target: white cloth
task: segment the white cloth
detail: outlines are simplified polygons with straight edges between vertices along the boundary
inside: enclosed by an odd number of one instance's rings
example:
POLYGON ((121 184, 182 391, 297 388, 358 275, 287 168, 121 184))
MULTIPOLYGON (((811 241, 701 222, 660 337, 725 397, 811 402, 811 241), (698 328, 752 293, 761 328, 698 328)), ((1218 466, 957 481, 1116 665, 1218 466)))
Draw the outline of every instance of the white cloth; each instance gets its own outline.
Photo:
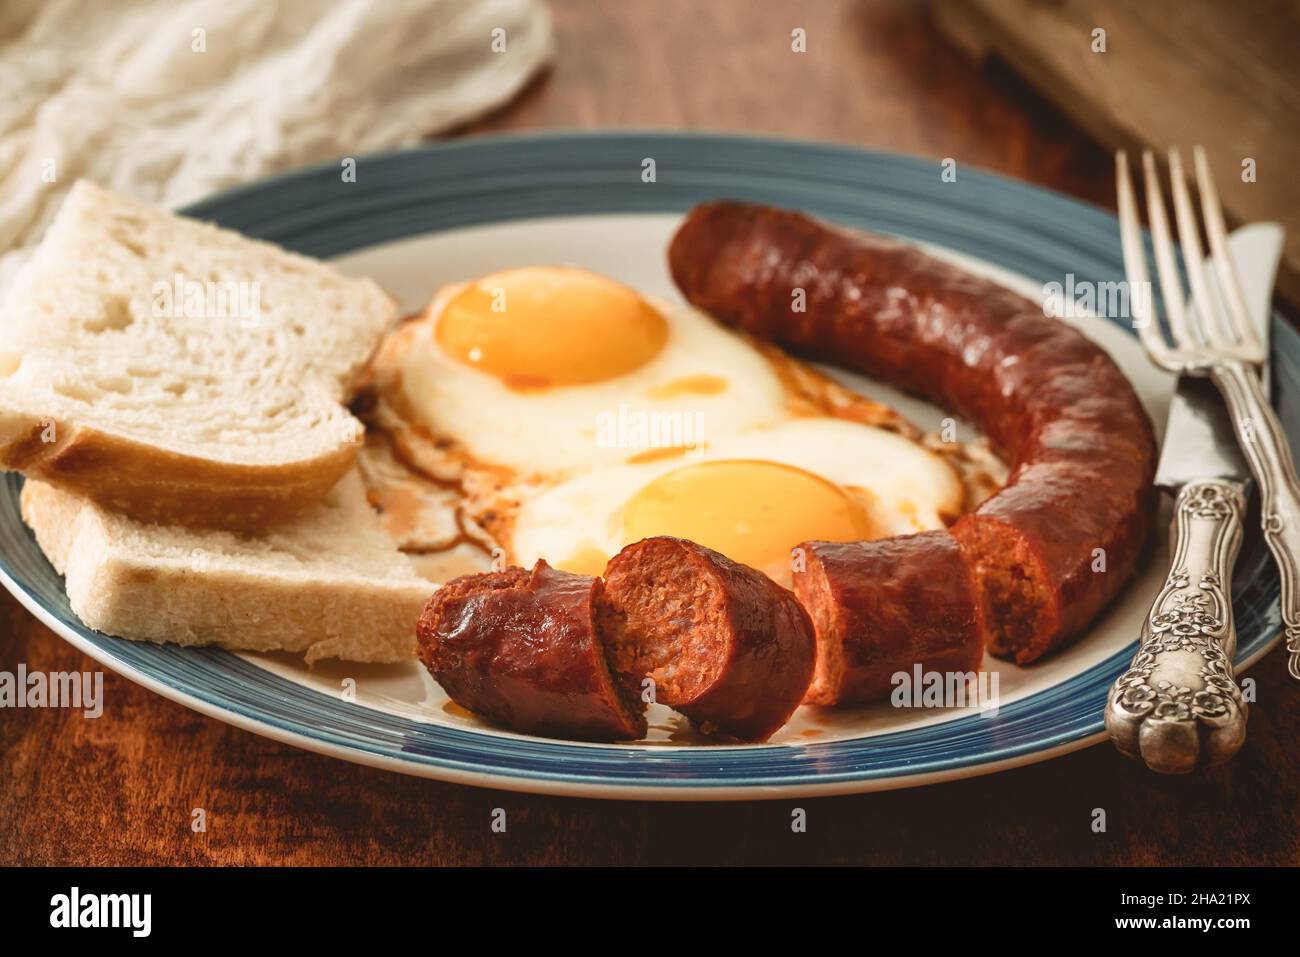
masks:
POLYGON ((509 100, 554 54, 554 39, 549 12, 540 0, 142 0, 93 3, 77 0, 3 0, 0 4, 0 251, 0 294, 28 249, 38 241, 66 191, 79 177, 171 208, 265 174, 323 160, 405 145, 476 117, 509 100))

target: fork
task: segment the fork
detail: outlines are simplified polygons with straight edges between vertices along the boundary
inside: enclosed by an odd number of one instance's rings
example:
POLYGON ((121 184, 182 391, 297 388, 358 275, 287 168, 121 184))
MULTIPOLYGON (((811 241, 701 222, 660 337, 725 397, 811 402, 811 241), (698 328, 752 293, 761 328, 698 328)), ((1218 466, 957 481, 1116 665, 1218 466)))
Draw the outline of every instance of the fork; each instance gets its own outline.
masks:
MULTIPOLYGON (((1212 292, 1202 250, 1200 230, 1178 150, 1169 150, 1169 174, 1176 222, 1194 307, 1190 315, 1184 308, 1186 297, 1177 269, 1160 179, 1151 150, 1142 152, 1149 224, 1170 341, 1166 340, 1152 308, 1143 307, 1135 316, 1141 340, 1152 361, 1169 372, 1211 378, 1229 408, 1236 437, 1260 489, 1262 531, 1280 572, 1281 604, 1291 676, 1300 681, 1300 485, 1287 438, 1266 398, 1259 372, 1268 360, 1265 348, 1255 333, 1228 246, 1223 216, 1204 150, 1198 146, 1192 151, 1203 222, 1218 276, 1217 296, 1212 292)), ((1151 299, 1141 293, 1150 287, 1135 195, 1124 150, 1117 154, 1118 205, 1126 273, 1136 302, 1150 305, 1151 299)))

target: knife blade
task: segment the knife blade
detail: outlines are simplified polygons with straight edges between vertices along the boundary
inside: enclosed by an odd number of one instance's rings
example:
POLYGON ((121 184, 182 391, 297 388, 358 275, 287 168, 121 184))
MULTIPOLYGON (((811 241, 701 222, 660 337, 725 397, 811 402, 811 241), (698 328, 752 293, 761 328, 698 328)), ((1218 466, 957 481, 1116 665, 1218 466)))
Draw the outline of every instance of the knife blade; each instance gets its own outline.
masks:
MULTIPOLYGON (((1279 224, 1271 222, 1257 222, 1240 227, 1230 235, 1228 243, 1240 282, 1242 292, 1248 314, 1267 353, 1269 344, 1272 307, 1272 294, 1285 240, 1285 231, 1279 224)), ((1207 276, 1212 296, 1222 299, 1218 282, 1218 271, 1213 266, 1209 256, 1205 258, 1207 276)), ((1267 396, 1270 383, 1269 368, 1266 363, 1259 373, 1267 396)), ((1195 322, 1195 303, 1189 300, 1186 307, 1195 322)))
MULTIPOLYGON (((1187 482, 1207 478, 1249 480, 1249 470, 1236 442, 1230 417, 1220 394, 1208 379, 1181 375, 1173 397, 1155 480, 1157 485, 1175 494, 1187 482)), ((1284 236, 1282 228, 1275 223, 1254 223, 1234 231, 1229 238, 1229 247, 1237 268, 1250 317, 1266 346, 1268 342, 1272 290, 1284 236)), ((1217 283, 1217 272, 1207 256, 1207 274, 1217 283)), ((1194 303, 1188 301, 1187 309, 1194 312, 1194 303)))
POLYGON ((1217 389, 1208 379, 1180 375, 1172 401, 1155 479, 1158 486, 1175 494, 1188 482, 1214 478, 1245 483, 1249 478, 1249 469, 1237 445, 1228 411, 1217 389))

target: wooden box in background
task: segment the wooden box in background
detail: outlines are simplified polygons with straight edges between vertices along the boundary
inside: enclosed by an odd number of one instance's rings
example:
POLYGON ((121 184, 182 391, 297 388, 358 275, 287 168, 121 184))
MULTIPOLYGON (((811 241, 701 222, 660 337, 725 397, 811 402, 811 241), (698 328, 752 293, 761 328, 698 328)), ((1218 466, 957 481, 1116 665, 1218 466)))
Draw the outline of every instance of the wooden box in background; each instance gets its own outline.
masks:
POLYGON ((1293 306, 1300 305, 1300 44, 1300 4, 1278 0, 936 0, 932 16, 948 38, 975 57, 998 56, 1098 140, 1110 148, 1153 148, 1162 159, 1172 145, 1187 151, 1198 142, 1206 148, 1230 225, 1267 219, 1283 223, 1287 240, 1277 291, 1293 306), (1254 183, 1243 180, 1243 164, 1253 159, 1254 183), (1097 29, 1104 30, 1104 52, 1094 51, 1097 29))

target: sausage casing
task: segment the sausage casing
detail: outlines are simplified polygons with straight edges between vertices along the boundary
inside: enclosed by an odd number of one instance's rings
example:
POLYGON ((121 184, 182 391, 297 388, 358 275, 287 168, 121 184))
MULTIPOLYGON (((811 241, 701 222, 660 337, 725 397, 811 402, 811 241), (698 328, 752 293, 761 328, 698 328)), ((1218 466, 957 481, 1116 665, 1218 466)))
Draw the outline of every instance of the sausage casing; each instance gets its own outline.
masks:
POLYGON ((603 584, 599 579, 557 571, 540 560, 531 572, 520 568, 459 578, 442 586, 431 598, 417 626, 419 658, 452 699, 460 706, 515 730, 538 735, 598 741, 637 739, 646 736, 645 706, 633 689, 611 672, 597 628, 603 584))

